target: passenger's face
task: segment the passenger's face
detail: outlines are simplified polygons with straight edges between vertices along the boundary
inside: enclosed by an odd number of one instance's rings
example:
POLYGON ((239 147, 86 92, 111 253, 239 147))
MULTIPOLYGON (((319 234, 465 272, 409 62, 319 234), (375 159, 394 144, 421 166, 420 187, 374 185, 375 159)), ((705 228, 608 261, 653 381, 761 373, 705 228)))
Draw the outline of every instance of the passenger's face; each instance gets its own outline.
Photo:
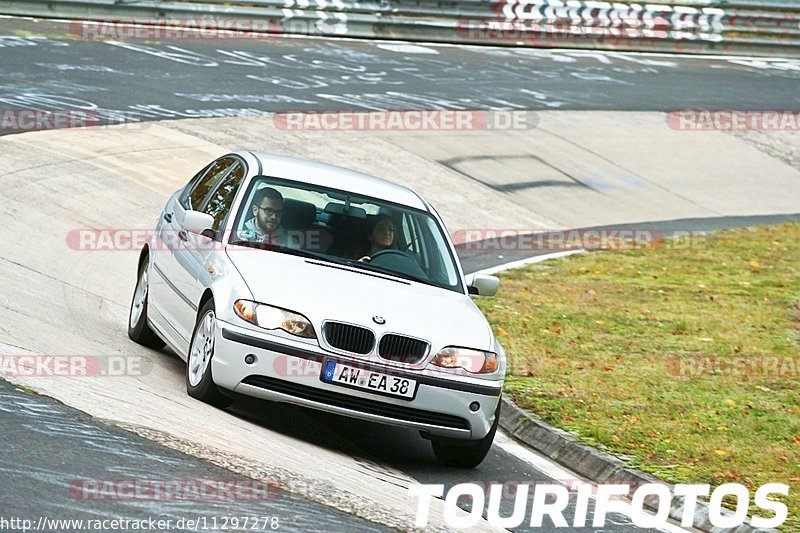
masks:
POLYGON ((280 225, 283 207, 283 203, 279 200, 264 198, 259 206, 253 206, 253 212, 256 217, 258 225, 263 231, 274 231, 280 225))
POLYGON ((394 241, 395 231, 393 222, 388 219, 382 219, 375 227, 372 232, 371 239, 373 245, 379 247, 388 247, 392 245, 394 241))

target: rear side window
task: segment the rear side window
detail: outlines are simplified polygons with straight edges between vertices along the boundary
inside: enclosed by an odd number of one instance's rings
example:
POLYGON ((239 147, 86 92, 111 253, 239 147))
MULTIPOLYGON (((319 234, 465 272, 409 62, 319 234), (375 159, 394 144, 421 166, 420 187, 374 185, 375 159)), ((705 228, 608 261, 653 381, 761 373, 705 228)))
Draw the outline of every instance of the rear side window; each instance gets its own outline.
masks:
POLYGON ((233 169, 223 178, 206 203, 200 210, 214 217, 214 230, 220 229, 232 205, 237 192, 243 180, 245 173, 243 165, 237 162, 233 169))
POLYGON ((212 163, 201 177, 190 184, 181 196, 180 201, 181 205, 186 209, 191 210, 198 210, 202 205, 207 195, 212 191, 232 165, 236 164, 236 159, 231 157, 227 157, 212 163))

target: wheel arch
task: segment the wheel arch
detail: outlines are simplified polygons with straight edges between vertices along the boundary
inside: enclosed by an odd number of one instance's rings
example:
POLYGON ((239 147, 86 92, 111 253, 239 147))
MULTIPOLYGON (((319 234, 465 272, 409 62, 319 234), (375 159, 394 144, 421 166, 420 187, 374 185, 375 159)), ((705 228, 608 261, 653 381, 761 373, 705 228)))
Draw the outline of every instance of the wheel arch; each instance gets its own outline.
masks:
POLYGON ((145 244, 140 252, 137 265, 137 273, 141 268, 145 260, 149 260, 149 245, 145 244))
POLYGON ((213 292, 211 288, 206 288, 202 295, 198 305, 197 315, 196 319, 199 320, 200 316, 200 312, 208 301, 214 298, 213 292))

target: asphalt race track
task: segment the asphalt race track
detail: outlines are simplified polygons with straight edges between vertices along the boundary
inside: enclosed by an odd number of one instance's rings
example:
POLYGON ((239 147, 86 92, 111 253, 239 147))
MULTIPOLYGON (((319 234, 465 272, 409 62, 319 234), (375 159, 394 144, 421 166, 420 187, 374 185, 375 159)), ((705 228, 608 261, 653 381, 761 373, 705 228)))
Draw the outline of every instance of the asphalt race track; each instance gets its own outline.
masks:
POLYGON ((290 110, 459 109, 539 109, 669 111, 686 108, 735 109, 761 109, 764 105, 763 95, 769 93, 771 109, 795 109, 800 66, 797 60, 690 58, 626 53, 409 45, 348 40, 330 40, 268 36, 255 40, 118 41, 82 39, 79 23, 35 22, 16 19, 0 19, 0 106, 5 107, 60 109, 76 107, 96 109, 100 118, 139 120, 238 115, 290 110))
MULTIPOLYGON (((73 24, 0 18, 0 109, 92 109, 103 122, 136 121, 253 115, 286 110, 479 109, 670 111, 683 108, 762 109, 766 93, 772 110, 797 108, 800 63, 792 60, 695 58, 575 51, 518 50, 276 37, 250 41, 110 42, 79 39, 73 24)), ((140 355, 155 367, 150 384, 146 375, 116 411, 133 419, 150 408, 142 400, 173 406, 164 415, 189 428, 194 421, 222 421, 228 428, 214 427, 205 438, 213 448, 216 439, 247 438, 254 456, 287 453, 288 489, 263 506, 242 505, 239 514, 275 514, 289 530, 380 530, 407 525, 409 517, 388 517, 384 511, 369 514, 354 503, 350 514, 320 504, 329 496, 325 485, 303 491, 309 471, 353 470, 353 486, 369 479, 378 495, 414 482, 446 484, 562 481, 571 474, 501 435, 481 468, 471 471, 436 466, 430 446, 415 433, 298 408, 243 399, 226 413, 198 407, 184 395, 182 364, 167 351, 150 352, 127 341, 123 322, 133 284, 132 258, 113 262, 113 272, 84 258, 74 270, 52 249, 23 264, 24 243, 8 243, 12 253, 0 255, 3 274, 0 315, 16 326, 0 325, 0 346, 4 351, 37 350, 44 353, 60 350, 91 353, 118 351, 140 355), (33 287, 32 301, 45 301, 50 294, 64 295, 57 311, 66 324, 47 323, 53 333, 46 341, 26 332, 37 327, 29 312, 13 309, 23 299, 26 282, 33 287), (290 465, 306 465, 301 473, 290 465)), ((232 475, 199 451, 163 440, 130 422, 119 424, 112 406, 108 412, 110 425, 48 399, 0 383, 0 445, 14 452, 0 463, 5 488, 0 489, 0 503, 24 516, 57 515, 72 518, 235 513, 194 503, 161 505, 76 501, 65 496, 69 484, 79 478, 143 477, 154 473, 173 478, 213 478, 255 475, 248 470, 232 475), (143 434, 189 455, 166 448, 114 426, 143 434)), ((70 223, 89 221, 132 205, 139 213, 119 216, 116 225, 155 216, 164 199, 130 184, 117 194, 107 177, 86 172, 78 188, 95 203, 59 204, 58 218, 68 211, 70 223)), ((31 181, 17 182, 13 171, 0 179, 4 189, 15 189, 11 204, 0 211, 0 219, 12 226, 17 218, 38 220, 46 216, 48 202, 56 203, 65 176, 36 175, 35 160, 21 175, 31 181), (19 215, 42 195, 41 213, 19 215), (30 183, 34 193, 19 192, 30 183)), ((649 222, 646 227, 711 229, 787 219, 785 214, 761 216, 649 222)), ((462 257, 468 272, 489 267, 524 256, 463 252, 462 257)), ((613 513, 603 531, 636 530, 624 514, 613 513)), ((85 402, 115 402, 103 384, 85 402)), ((502 515, 510 514, 512 501, 504 499, 502 515)), ((0 134, 13 134, 20 130, 7 126, 0 134)), ((556 531, 552 523, 536 531, 556 531)))
POLYGON ((177 480, 204 479, 248 483, 248 478, 205 463, 195 458, 169 450, 150 441, 109 425, 102 424, 81 412, 67 407, 49 398, 36 396, 14 388, 0 380, 0 442, 5 452, 0 468, 4 482, 0 494, 5 512, 14 509, 14 514, 38 521, 38 517, 103 518, 123 517, 144 520, 153 517, 178 521, 185 517, 211 517, 223 515, 242 517, 277 517, 281 527, 293 530, 345 527, 350 531, 374 531, 379 528, 374 524, 278 490, 247 500, 202 500, 170 501, 96 498, 88 482, 109 478, 109 473, 118 478, 154 479, 155 475, 177 480))

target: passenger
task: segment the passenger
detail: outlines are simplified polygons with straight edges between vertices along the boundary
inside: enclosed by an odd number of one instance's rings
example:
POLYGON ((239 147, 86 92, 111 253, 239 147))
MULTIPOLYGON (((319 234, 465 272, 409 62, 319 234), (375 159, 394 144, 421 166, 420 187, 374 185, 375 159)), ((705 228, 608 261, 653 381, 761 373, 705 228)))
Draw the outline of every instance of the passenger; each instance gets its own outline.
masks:
POLYGON ((371 256, 382 250, 394 248, 395 242, 395 229, 393 221, 389 215, 384 214, 378 216, 372 220, 368 228, 367 235, 367 243, 364 247, 363 256, 358 260, 364 262, 368 262, 372 260, 371 256))
POLYGON ((244 228, 239 234, 242 239, 296 249, 300 247, 299 241, 281 226, 281 222, 284 205, 284 199, 280 192, 273 188, 268 187, 258 190, 255 194, 251 208, 254 217, 246 222, 244 228))

